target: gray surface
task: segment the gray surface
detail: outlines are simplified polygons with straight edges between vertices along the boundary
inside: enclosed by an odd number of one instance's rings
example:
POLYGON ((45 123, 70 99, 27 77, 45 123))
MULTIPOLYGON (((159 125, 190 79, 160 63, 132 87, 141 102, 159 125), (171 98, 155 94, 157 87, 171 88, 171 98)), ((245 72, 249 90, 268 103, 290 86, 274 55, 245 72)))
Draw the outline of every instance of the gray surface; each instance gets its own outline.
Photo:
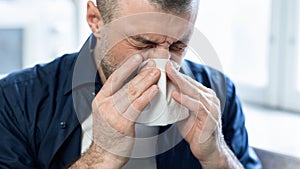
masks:
POLYGON ((300 169, 300 159, 295 157, 285 155, 277 153, 255 148, 255 150, 257 154, 262 162, 264 169, 300 169))

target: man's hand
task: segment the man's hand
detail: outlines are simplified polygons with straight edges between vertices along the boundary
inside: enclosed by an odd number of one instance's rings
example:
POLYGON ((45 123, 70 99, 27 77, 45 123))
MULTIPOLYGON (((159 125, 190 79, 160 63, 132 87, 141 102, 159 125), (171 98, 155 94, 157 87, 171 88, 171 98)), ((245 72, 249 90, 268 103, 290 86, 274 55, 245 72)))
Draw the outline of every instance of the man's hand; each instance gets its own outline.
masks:
POLYGON ((129 77, 138 67, 142 62, 143 58, 139 55, 134 55, 122 64, 108 79, 93 101, 92 105, 93 117, 93 143, 91 147, 85 155, 81 164, 85 163, 84 167, 89 168, 95 167, 104 168, 120 168, 128 161, 134 144, 135 128, 135 122, 143 110, 149 103, 158 91, 158 87, 156 84, 160 75, 160 71, 155 68, 155 64, 153 61, 148 63, 134 78, 124 85, 125 82, 129 77))
POLYGON ((220 102, 214 91, 206 87, 189 77, 174 69, 170 62, 166 65, 167 74, 172 83, 177 87, 178 91, 173 91, 172 96, 175 100, 189 109, 191 113, 188 119, 177 123, 180 131, 185 140, 189 143, 191 151, 201 164, 203 168, 243 168, 233 154, 226 145, 225 141, 224 141, 221 129, 221 119, 220 102))

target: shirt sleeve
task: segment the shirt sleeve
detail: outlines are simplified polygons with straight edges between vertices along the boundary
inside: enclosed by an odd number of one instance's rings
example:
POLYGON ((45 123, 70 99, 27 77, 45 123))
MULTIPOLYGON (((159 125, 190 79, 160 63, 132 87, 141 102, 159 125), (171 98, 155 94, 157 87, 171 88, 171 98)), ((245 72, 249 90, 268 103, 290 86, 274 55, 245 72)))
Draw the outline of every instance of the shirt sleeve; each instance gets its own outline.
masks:
POLYGON ((13 94, 15 93, 9 89, 3 87, 0 82, 0 133, 1 137, 0 142, 0 169, 11 169, 16 168, 21 169, 29 169, 36 168, 34 162, 34 154, 28 141, 26 135, 27 135, 26 130, 26 123, 20 124, 21 121, 24 121, 25 117, 21 113, 22 110, 19 105, 21 104, 15 98, 18 96, 13 94))
POLYGON ((241 104, 237 95, 234 84, 226 77, 226 98, 225 107, 222 115, 222 119, 223 125, 222 123, 223 132, 226 143, 246 169, 261 169, 262 167, 261 163, 252 147, 249 146, 248 141, 248 136, 247 131, 245 125, 245 119, 241 104))

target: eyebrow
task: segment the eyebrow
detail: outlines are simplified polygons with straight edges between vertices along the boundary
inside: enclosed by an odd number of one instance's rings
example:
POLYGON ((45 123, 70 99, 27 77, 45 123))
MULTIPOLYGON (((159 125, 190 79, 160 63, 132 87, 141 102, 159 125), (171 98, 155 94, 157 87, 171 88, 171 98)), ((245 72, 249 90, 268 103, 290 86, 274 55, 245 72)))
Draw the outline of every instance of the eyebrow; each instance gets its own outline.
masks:
MULTIPOLYGON (((135 35, 134 36, 130 36, 128 37, 134 40, 145 44, 158 44, 158 42, 153 41, 147 38, 140 35, 135 35)), ((189 38, 188 37, 184 37, 180 40, 178 40, 173 43, 174 44, 181 44, 179 43, 185 44, 187 45, 189 41, 189 38)))
POLYGON ((130 38, 136 41, 146 44, 156 44, 158 43, 149 39, 139 35, 134 35, 136 36, 129 36, 130 38))

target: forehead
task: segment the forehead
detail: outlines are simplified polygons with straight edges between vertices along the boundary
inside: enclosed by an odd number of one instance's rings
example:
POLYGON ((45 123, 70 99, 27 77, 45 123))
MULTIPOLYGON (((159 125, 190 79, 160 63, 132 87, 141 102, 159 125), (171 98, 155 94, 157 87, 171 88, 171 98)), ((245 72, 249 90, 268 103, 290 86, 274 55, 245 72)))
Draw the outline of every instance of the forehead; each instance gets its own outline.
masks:
POLYGON ((172 26, 177 25, 180 23, 184 23, 179 19, 185 20, 185 22, 188 22, 194 24, 195 21, 197 16, 198 8, 198 0, 191 0, 190 6, 191 6, 187 11, 180 13, 173 13, 168 11, 164 11, 156 5, 150 0, 117 0, 118 5, 118 9, 115 13, 113 20, 115 20, 135 15, 139 15, 141 17, 139 18, 136 17, 136 21, 135 25, 139 27, 139 24, 143 24, 143 20, 148 21, 152 23, 154 27, 158 28, 156 24, 154 23, 162 24, 161 29, 163 25, 165 26, 172 26), (157 17, 153 16, 154 18, 150 18, 149 15, 142 15, 147 13, 159 13, 169 15, 168 17, 166 16, 160 18, 160 16, 157 17), (170 17, 171 14, 174 17, 170 17), (177 19, 174 18, 177 17, 177 19))
POLYGON ((162 35, 176 39, 180 40, 183 39, 188 39, 194 27, 194 23, 197 15, 197 10, 191 8, 191 10, 181 14, 174 14, 169 12, 165 12, 155 7, 152 3, 147 0, 118 0, 118 9, 115 13, 111 23, 105 25, 104 29, 103 29, 106 35, 110 35, 109 37, 111 41, 116 42, 131 36, 146 34, 153 34, 162 35))
POLYGON ((175 15, 165 13, 151 12, 146 13, 140 13, 119 18, 114 20, 108 24, 104 26, 103 33, 110 36, 110 40, 119 41, 126 38, 131 36, 142 35, 147 35, 151 35, 153 38, 153 35, 163 35, 163 36, 179 40, 186 41, 188 40, 194 28, 194 24, 182 18, 175 15))
MULTIPOLYGON (((166 5, 164 5, 159 3, 155 3, 155 0, 117 0, 118 6, 118 11, 120 16, 126 16, 139 13, 148 12, 161 12, 172 13, 172 11, 173 11, 180 17, 187 19, 191 19, 190 15, 196 14, 198 10, 198 1, 200 0, 190 0, 190 4, 184 5, 180 6, 173 3, 172 7, 171 7, 167 9, 161 9, 163 8, 168 8, 166 7, 161 7, 166 5), (177 13, 181 11, 185 11, 186 12, 177 13), (182 10, 178 10, 182 8, 184 9, 182 10)), ((161 0, 162 2, 163 4, 163 0, 161 0)))

